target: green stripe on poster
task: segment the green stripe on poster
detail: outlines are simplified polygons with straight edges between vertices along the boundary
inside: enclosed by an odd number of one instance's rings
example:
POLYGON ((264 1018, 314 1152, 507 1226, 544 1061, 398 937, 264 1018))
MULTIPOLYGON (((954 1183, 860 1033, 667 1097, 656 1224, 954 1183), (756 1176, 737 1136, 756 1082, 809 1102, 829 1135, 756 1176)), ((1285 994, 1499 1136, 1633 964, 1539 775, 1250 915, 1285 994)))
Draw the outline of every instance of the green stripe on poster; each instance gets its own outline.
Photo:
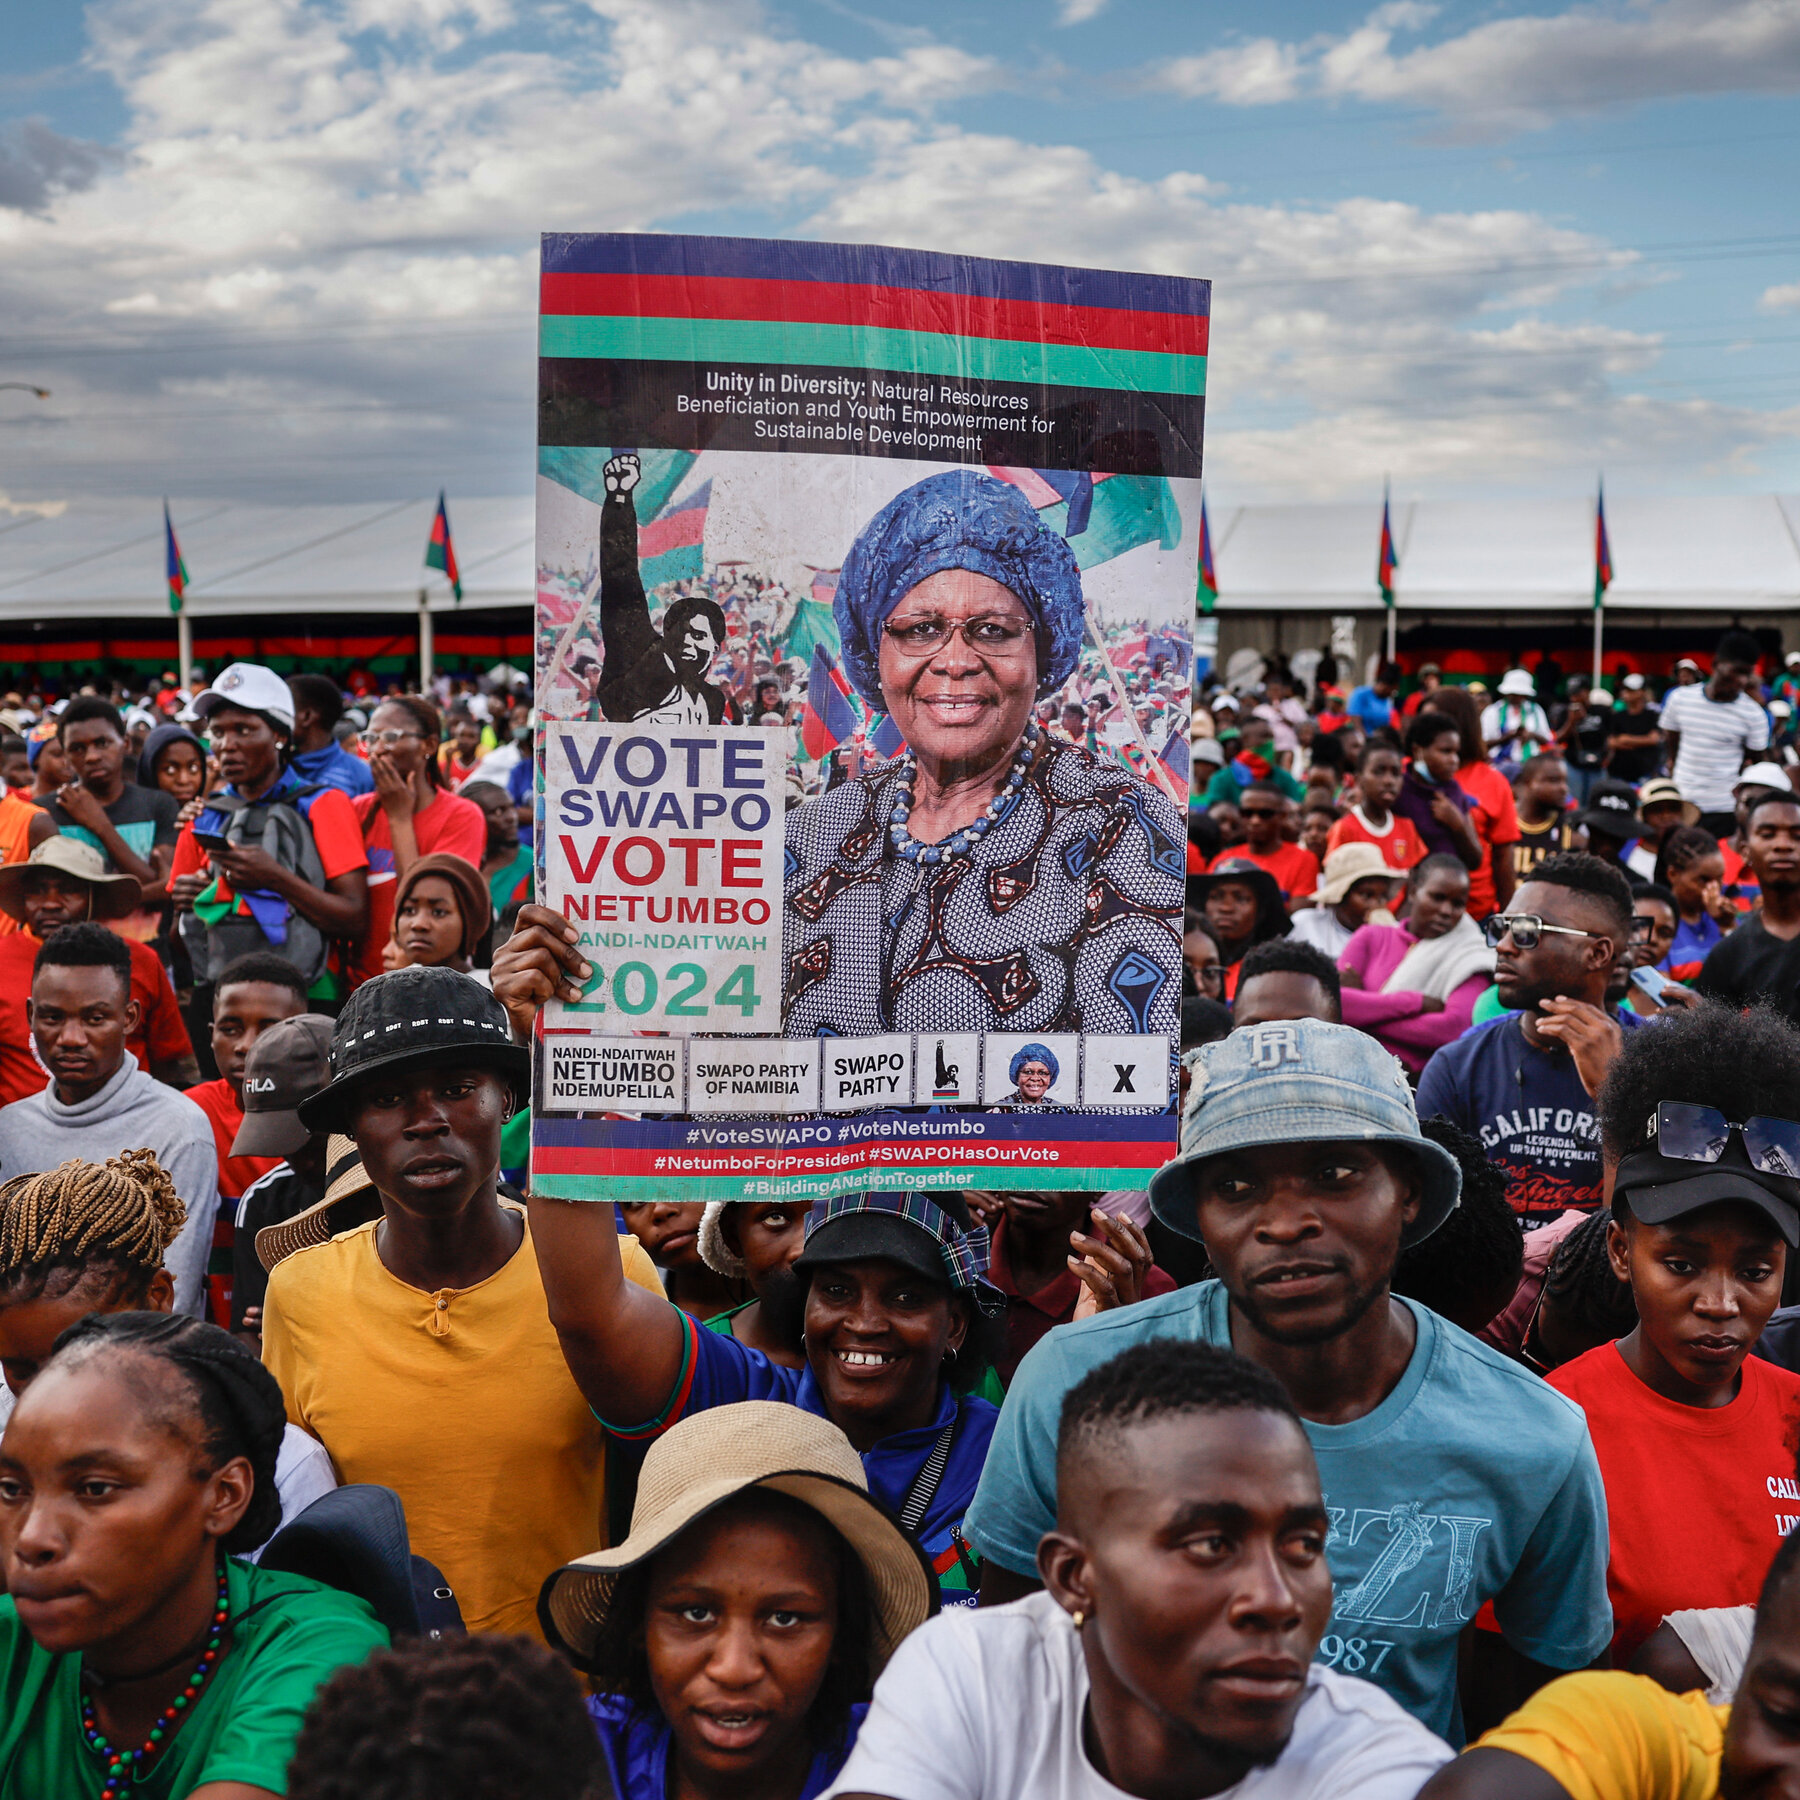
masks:
POLYGON ((783 364, 833 367, 856 373, 878 370, 955 379, 1012 381, 1051 386, 1114 388, 1139 392, 1197 396, 1205 392, 1206 357, 1155 352, 967 337, 857 325, 548 315, 540 317, 539 355, 548 358, 783 364))

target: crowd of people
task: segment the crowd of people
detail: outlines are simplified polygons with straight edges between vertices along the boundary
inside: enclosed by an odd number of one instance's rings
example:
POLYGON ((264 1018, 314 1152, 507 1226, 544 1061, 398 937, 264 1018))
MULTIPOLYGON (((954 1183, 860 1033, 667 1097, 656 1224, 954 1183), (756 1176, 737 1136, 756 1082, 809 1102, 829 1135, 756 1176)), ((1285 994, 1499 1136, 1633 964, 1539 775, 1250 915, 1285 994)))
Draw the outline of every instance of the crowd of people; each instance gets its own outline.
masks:
POLYGON ((1763 687, 1758 642, 1735 633, 1661 697, 1514 669, 1485 691, 1384 666, 1349 693, 1268 662, 1240 692, 1210 681, 1196 697, 1177 1154, 1138 1191, 857 1190, 810 1200, 579 1202, 531 1192, 525 1143, 538 1012, 591 975, 574 927, 532 898, 530 716, 503 685, 375 700, 247 663, 142 696, 6 697, 20 739, 0 817, 0 1075, 0 1798, 399 1800, 429 1790, 570 1800, 1090 1800, 1224 1795, 1236 1800, 1743 1799, 1800 1784, 1800 1304, 1800 962, 1800 759, 1787 742, 1800 666, 1763 687))

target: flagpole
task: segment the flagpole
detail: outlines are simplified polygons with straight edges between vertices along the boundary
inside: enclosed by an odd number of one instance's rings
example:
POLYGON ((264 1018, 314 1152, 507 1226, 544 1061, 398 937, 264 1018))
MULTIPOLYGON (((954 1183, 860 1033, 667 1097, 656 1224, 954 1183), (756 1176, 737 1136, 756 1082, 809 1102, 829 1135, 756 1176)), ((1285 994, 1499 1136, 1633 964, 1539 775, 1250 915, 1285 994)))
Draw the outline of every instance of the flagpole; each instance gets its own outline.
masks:
POLYGON ((429 605, 428 589, 421 587, 418 591, 418 644, 420 671, 420 694, 429 697, 434 671, 433 625, 429 605))
POLYGON ((177 665, 177 686, 183 690, 188 689, 193 658, 191 620, 185 608, 176 615, 178 642, 177 665))

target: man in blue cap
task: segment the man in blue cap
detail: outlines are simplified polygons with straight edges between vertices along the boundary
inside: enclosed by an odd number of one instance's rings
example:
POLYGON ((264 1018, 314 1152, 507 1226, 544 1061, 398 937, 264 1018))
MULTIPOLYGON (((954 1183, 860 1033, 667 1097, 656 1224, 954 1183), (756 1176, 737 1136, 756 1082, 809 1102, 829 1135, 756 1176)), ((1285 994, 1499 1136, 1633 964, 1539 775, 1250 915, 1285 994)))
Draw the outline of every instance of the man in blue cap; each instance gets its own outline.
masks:
POLYGON ((1448 1152, 1421 1136, 1404 1071, 1371 1037, 1342 1025, 1302 1018, 1254 1025, 1193 1053, 1180 1152, 1150 1183, 1152 1210, 1167 1229, 1204 1242, 1217 1279, 1055 1329, 1031 1350, 1014 1376, 966 1528, 983 1562, 983 1601, 1009 1600, 1033 1588, 1038 1540, 1055 1526, 1057 1422, 1064 1395, 1090 1370, 1147 1339, 1199 1339, 1228 1347, 1275 1373, 1294 1400, 1319 1461, 1332 1528, 1327 1551, 1335 1583, 1334 1613, 1318 1655, 1335 1669, 1374 1681, 1441 1737, 1462 1742, 1458 1641, 1484 1602, 1492 1599, 1505 1648, 1489 1643, 1482 1711, 1595 1659, 1610 1638, 1605 1498, 1583 1417, 1527 1372, 1421 1306, 1389 1291, 1399 1250, 1430 1235, 1458 1203, 1461 1173, 1448 1152))

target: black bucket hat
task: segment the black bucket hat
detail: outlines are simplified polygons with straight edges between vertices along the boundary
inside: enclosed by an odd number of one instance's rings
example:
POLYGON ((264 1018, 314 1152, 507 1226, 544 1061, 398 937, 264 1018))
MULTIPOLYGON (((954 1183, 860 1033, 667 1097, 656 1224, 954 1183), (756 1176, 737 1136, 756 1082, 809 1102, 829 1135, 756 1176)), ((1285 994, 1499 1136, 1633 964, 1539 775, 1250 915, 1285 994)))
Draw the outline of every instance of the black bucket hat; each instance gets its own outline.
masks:
POLYGON ((467 975, 441 967, 414 967, 385 973, 364 983, 350 998, 337 1022, 330 1053, 331 1083, 299 1104, 298 1114, 307 1131, 347 1130, 347 1099, 358 1084, 377 1070, 393 1072, 412 1065, 450 1062, 492 1069, 509 1080, 519 1106, 530 1103, 530 1052, 513 1042, 508 1015, 493 994, 467 975))
POLYGON ((1256 942, 1266 937, 1287 935, 1291 929, 1291 921, 1275 878, 1253 861, 1240 855, 1226 855, 1206 875, 1188 875, 1186 885, 1186 902, 1191 907, 1202 910, 1213 887, 1225 882, 1234 882, 1249 889, 1257 901, 1256 942))
POLYGON ((1642 834, 1643 826, 1638 810, 1638 794, 1632 787, 1620 781, 1603 779, 1595 781, 1590 790, 1586 807, 1577 815, 1576 824, 1622 841, 1642 834))

